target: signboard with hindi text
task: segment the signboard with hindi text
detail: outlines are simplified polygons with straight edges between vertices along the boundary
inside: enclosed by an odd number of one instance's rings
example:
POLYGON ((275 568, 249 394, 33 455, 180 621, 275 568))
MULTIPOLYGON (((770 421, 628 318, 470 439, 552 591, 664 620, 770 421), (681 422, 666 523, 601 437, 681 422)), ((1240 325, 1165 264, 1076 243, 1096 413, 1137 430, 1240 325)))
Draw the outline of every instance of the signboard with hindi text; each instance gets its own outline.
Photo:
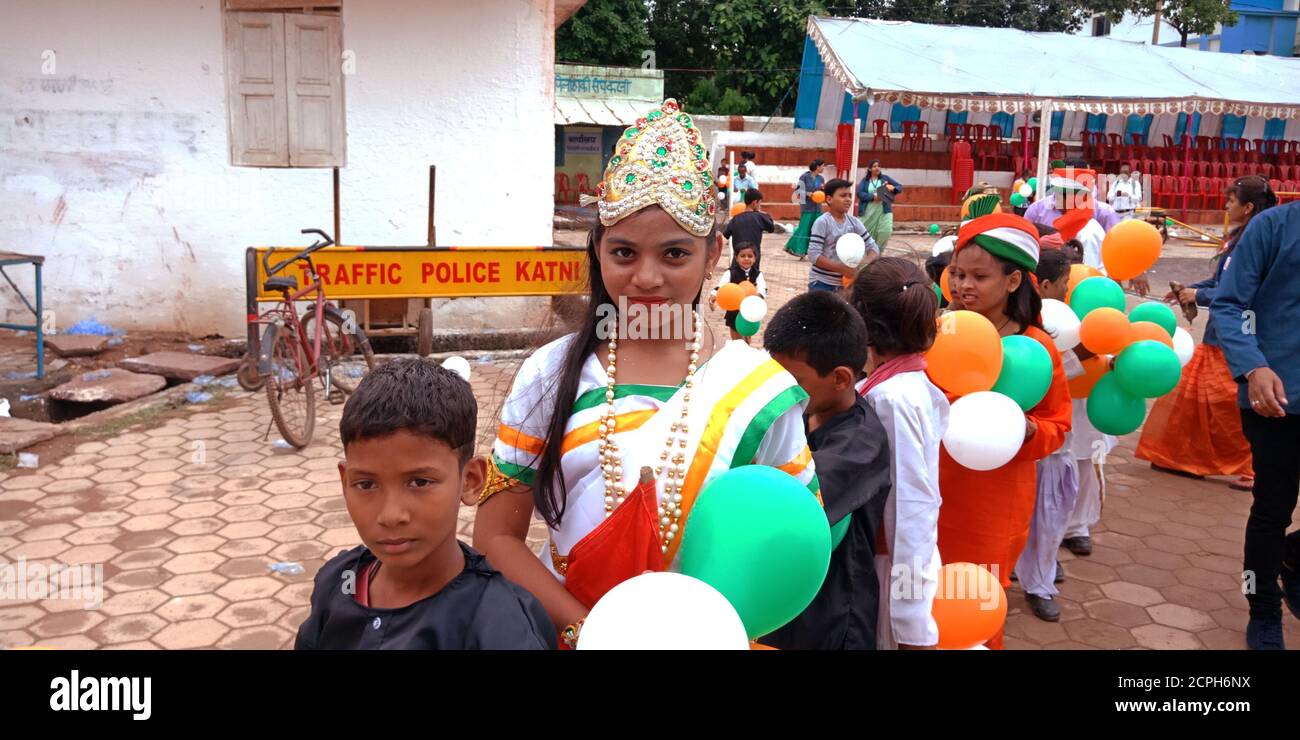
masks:
MULTIPOLYGON (((586 292, 586 248, 548 247, 341 247, 324 248, 312 254, 311 259, 322 282, 326 299, 437 298, 513 296, 545 296, 586 292)), ((262 259, 266 250, 272 250, 271 265, 297 254, 302 247, 255 247, 249 249, 251 261, 255 266, 256 301, 269 302, 283 298, 278 292, 268 293, 262 288, 266 279, 262 259)), ((306 263, 298 261, 281 270, 276 276, 295 276, 300 287, 306 286, 306 263)))
POLYGON ((559 97, 645 101, 658 105, 663 99, 664 89, 663 71, 652 69, 555 64, 555 95, 559 97))
POLYGON ((582 128, 570 126, 564 128, 565 146, 565 155, 582 155, 591 154, 598 155, 602 154, 602 133, 600 128, 582 128))

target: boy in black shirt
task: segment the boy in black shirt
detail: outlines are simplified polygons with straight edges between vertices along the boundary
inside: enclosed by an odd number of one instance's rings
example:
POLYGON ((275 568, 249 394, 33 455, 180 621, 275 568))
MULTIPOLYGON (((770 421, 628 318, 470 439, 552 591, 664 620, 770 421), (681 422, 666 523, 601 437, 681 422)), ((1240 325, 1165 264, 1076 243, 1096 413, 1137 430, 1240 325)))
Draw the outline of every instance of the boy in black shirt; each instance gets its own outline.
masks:
POLYGON ((827 575, 818 594, 800 616, 759 641, 781 649, 875 649, 880 595, 874 559, 885 504, 891 487, 889 447, 886 432, 871 406, 855 390, 856 377, 867 362, 867 332, 863 320, 847 302, 830 292, 809 292, 793 298, 771 318, 764 334, 764 346, 809 395, 805 424, 827 516, 831 525, 833 550, 827 575))
POLYGON ((364 544, 330 559, 316 575, 310 614, 299 629, 294 649, 555 649, 557 640, 550 620, 538 599, 491 568, 483 556, 457 540, 458 510, 463 495, 476 495, 485 483, 486 467, 482 458, 472 458, 478 407, 467 382, 454 372, 418 358, 387 363, 364 378, 345 406, 339 428, 346 461, 338 463, 347 509, 364 544))
POLYGON ((736 216, 724 227, 723 235, 732 241, 733 250, 737 244, 751 244, 755 246, 756 261, 754 265, 755 269, 761 269, 761 245, 763 232, 775 233, 775 224, 770 215, 760 210, 763 195, 756 187, 745 191, 743 199, 747 209, 736 216))

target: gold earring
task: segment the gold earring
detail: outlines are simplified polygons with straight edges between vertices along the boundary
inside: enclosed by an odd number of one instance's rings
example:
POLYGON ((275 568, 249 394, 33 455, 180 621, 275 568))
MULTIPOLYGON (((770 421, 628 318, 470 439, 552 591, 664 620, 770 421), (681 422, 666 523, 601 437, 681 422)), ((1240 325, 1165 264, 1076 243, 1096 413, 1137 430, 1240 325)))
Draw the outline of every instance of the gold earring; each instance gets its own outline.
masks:
POLYGON ((712 279, 713 275, 712 270, 708 270, 707 272, 706 270, 706 281, 712 279))

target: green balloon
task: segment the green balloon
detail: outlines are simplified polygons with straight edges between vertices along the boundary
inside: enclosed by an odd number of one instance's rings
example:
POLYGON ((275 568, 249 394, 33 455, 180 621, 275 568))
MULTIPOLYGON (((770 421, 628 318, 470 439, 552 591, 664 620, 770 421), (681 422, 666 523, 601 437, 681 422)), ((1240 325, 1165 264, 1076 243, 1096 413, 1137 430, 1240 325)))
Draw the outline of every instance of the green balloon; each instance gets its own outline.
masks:
POLYGON ((941 306, 943 301, 943 296, 942 291, 940 287, 937 283, 932 283, 932 288, 937 300, 941 306))
POLYGON ((838 548, 847 533, 852 517, 851 513, 842 518, 841 520, 830 527, 831 539, 831 547, 832 551, 838 548))
POLYGON ((727 598, 742 619, 751 640, 770 633, 800 614, 818 593, 829 566, 832 540, 827 516, 815 496, 794 477, 773 467, 748 465, 726 471, 703 490, 687 518, 679 553, 681 572, 710 584, 727 598))
POLYGON ((756 334, 760 326, 760 322, 750 322, 741 315, 737 315, 735 321, 735 327, 737 332, 742 336, 748 337, 756 334))
POLYGON ((1017 207, 1022 206, 1025 202, 1025 198, 1019 193, 1014 193, 1010 196, 1009 200, 1012 206, 1016 206, 1017 207))
POLYGON ((1028 412, 1044 398, 1051 385, 1053 368, 1050 354, 1044 346, 1028 336, 1012 335, 1002 339, 1003 362, 1001 371, 995 384, 990 390, 1006 395, 1016 402, 1022 410, 1028 412))
POLYGON ((1147 321, 1157 324, 1167 331, 1169 335, 1173 336, 1177 327, 1177 320, 1172 310, 1168 305, 1157 302, 1145 302, 1135 307, 1129 314, 1130 322, 1147 321))
POLYGON ((1087 417, 1094 427, 1105 434, 1118 435, 1128 434, 1139 428, 1145 419, 1146 405, 1144 399, 1134 396, 1123 389, 1119 383, 1115 372, 1107 372, 1097 381, 1088 397, 1086 405, 1087 417))
POLYGON ((1123 312, 1126 306, 1124 291, 1120 284, 1110 278, 1098 276, 1094 276, 1084 280, 1075 287, 1069 301, 1070 306, 1081 320, 1094 309, 1102 307, 1111 307, 1123 312))
POLYGON ((1036 177, 1031 177, 1026 181, 1030 188, 1036 191, 1038 186, 1038 182, 1036 177))
POLYGON ((940 229, 939 225, 936 223, 932 223, 929 227, 929 233, 934 234, 939 233, 940 229))
POLYGON ((1159 341, 1143 340, 1130 345, 1116 356, 1114 374, 1121 388, 1130 395, 1142 398, 1156 398, 1172 391, 1177 385, 1181 376, 1181 364, 1175 351, 1159 341))

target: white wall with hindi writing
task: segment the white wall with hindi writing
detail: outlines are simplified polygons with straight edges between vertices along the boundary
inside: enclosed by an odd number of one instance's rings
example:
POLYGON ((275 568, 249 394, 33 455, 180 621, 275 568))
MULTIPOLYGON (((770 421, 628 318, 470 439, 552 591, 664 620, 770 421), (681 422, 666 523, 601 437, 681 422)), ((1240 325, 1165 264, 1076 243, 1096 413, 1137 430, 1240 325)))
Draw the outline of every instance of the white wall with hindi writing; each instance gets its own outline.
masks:
MULTIPOLYGON (((174 330, 242 336, 244 317, 243 252, 248 244, 304 244, 299 228, 332 228, 331 170, 230 167, 229 163, 222 7, 220 0, 5 0, 0 53, 0 249, 46 255, 45 302, 61 327, 92 316, 120 328, 174 330)), ((437 231, 441 245, 534 245, 551 243, 553 211, 553 0, 414 3, 401 0, 345 2, 342 42, 356 69, 345 77, 347 165, 342 171, 342 238, 349 244, 420 245, 426 242, 428 166, 438 166, 437 231)), ((538 300, 451 301, 440 306, 439 325, 517 327, 538 300)), ((6 291, 0 295, 0 317, 20 321, 20 304, 6 291)))

